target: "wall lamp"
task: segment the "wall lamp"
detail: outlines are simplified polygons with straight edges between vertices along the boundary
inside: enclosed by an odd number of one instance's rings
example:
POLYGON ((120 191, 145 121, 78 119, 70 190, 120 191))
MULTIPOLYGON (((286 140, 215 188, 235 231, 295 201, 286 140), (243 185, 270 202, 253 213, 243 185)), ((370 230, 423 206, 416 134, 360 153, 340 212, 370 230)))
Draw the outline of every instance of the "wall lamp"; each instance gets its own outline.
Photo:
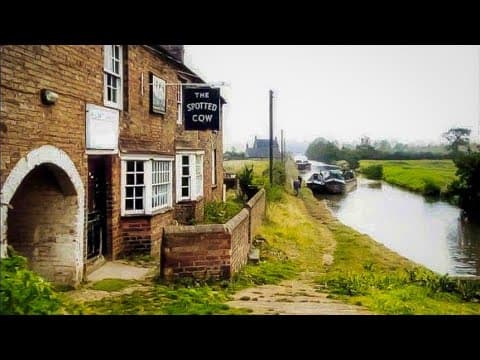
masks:
POLYGON ((56 103, 58 99, 59 95, 51 90, 46 89, 42 89, 41 92, 41 99, 43 104, 47 105, 51 105, 56 103))

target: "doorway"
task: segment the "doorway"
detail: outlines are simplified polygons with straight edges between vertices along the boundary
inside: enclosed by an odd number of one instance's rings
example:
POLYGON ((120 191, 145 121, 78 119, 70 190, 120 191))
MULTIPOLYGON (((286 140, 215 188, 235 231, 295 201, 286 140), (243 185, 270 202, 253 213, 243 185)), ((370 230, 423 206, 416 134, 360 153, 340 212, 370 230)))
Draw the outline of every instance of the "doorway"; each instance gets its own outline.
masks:
POLYGON ((107 253, 106 208, 107 210, 106 160, 104 156, 88 156, 88 207, 87 236, 87 260, 93 260, 97 258, 102 257, 107 253))

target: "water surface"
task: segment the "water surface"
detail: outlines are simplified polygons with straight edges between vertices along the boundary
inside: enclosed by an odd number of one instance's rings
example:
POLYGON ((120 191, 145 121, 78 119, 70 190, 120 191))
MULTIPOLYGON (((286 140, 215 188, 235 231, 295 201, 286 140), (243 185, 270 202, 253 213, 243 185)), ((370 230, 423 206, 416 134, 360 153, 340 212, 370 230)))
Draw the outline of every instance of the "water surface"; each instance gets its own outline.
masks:
MULTIPOLYGON (((341 195, 321 195, 322 198, 326 198, 329 206, 340 221, 362 233, 368 234, 377 241, 400 254, 441 274, 460 275, 475 275, 480 276, 480 225, 461 221, 460 216, 460 209, 445 202, 429 200, 420 195, 392 186, 382 181, 372 181, 359 177, 357 186, 351 192, 341 195)), ((319 163, 313 162, 312 172, 319 163)), ((308 174, 303 174, 304 178, 308 178, 308 174)))

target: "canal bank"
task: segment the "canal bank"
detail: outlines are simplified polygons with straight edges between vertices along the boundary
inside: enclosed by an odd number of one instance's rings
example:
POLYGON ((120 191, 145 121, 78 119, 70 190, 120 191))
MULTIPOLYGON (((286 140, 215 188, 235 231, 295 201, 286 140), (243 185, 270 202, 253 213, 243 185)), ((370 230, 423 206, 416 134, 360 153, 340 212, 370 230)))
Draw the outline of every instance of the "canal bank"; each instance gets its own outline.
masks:
POLYGON ((332 265, 327 268, 325 274, 318 276, 315 281, 334 298, 343 300, 353 304, 364 306, 371 311, 382 314, 480 314, 480 304, 478 304, 479 286, 477 281, 460 280, 438 275, 424 267, 403 257, 377 242, 369 236, 361 233, 340 222, 329 209, 326 201, 320 201, 314 197, 308 189, 302 189, 301 195, 306 207, 312 216, 321 222, 323 228, 327 229, 332 235, 335 242, 332 265))
POLYGON ((341 222, 361 232, 368 234, 377 241, 411 260, 419 263, 440 274, 448 274, 452 276, 480 276, 480 226, 472 222, 466 222, 461 219, 461 209, 446 202, 425 197, 389 184, 383 181, 374 181, 359 177, 356 189, 344 196, 324 196, 329 206, 341 222))

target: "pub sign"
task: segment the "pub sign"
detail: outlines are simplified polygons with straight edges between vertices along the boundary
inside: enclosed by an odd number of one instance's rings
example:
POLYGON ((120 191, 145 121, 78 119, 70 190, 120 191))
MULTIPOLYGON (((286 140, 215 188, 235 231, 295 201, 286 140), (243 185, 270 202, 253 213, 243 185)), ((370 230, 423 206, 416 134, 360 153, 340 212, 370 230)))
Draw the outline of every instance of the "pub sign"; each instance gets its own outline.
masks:
POLYGON ((185 130, 219 130, 220 114, 220 88, 202 87, 183 87, 183 113, 185 125, 185 130))

